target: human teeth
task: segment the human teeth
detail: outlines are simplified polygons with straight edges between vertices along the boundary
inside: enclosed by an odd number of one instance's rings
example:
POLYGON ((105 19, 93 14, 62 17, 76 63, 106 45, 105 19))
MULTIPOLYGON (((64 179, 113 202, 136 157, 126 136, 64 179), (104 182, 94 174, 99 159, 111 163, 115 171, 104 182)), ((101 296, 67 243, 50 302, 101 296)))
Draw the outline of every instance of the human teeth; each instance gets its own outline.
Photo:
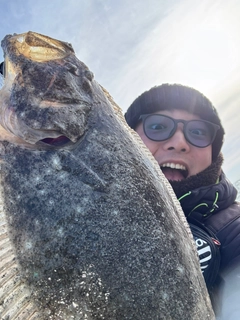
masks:
POLYGON ((160 166, 162 167, 169 167, 173 169, 187 170, 186 169, 186 167, 180 164, 170 163, 165 163, 160 166))

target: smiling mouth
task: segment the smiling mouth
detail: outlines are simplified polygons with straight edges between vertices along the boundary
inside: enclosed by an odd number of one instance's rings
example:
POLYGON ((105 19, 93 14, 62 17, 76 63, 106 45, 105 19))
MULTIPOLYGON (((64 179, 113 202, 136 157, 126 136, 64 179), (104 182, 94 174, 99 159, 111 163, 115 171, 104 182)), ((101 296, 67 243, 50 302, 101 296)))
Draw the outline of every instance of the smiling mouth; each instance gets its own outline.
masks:
POLYGON ((170 163, 165 163, 161 165, 160 166, 160 167, 162 171, 168 180, 177 180, 177 181, 185 179, 188 177, 188 171, 186 167, 180 164, 170 163))
POLYGON ((72 141, 71 140, 65 136, 61 135, 63 136, 60 136, 56 138, 47 138, 40 140, 42 142, 49 145, 54 146, 62 146, 67 144, 72 141))

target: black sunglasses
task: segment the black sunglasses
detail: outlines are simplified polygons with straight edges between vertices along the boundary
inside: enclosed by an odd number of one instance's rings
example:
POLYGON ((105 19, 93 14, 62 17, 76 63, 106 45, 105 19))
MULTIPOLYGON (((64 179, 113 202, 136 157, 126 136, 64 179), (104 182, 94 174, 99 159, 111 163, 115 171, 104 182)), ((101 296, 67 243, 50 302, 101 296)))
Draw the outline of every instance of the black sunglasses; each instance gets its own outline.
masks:
POLYGON ((220 129, 220 126, 205 120, 192 120, 188 121, 180 119, 174 119, 168 116, 163 115, 159 114, 143 114, 138 119, 143 121, 143 127, 145 135, 151 140, 156 141, 163 141, 168 139, 172 137, 176 132, 178 123, 183 123, 183 132, 186 140, 191 144, 195 146, 200 148, 204 148, 212 144, 216 136, 217 131, 220 129))

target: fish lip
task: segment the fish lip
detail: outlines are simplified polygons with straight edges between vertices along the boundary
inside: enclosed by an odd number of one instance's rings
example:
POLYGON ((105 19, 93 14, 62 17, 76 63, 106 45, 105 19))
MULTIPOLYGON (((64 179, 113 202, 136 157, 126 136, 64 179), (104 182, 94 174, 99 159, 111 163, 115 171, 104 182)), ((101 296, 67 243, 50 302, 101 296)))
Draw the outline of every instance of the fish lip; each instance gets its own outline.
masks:
POLYGON ((184 162, 183 161, 169 160, 170 161, 165 161, 159 164, 159 165, 161 169, 165 167, 180 170, 182 171, 185 179, 187 178, 189 174, 189 170, 188 165, 184 162), (175 168, 175 166, 179 166, 179 168, 175 168))

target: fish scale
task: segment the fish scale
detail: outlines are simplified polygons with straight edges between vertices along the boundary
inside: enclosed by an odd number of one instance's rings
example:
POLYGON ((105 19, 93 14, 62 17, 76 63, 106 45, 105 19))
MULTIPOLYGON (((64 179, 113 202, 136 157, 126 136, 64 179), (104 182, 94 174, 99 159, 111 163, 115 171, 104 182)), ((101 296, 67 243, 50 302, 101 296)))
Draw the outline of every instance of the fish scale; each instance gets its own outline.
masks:
POLYGON ((174 319, 190 320, 215 319, 200 269, 197 254, 185 218, 171 188, 161 172, 153 157, 133 131, 127 127, 120 110, 106 90, 93 79, 92 74, 84 64, 78 60, 69 44, 32 32, 19 35, 6 36, 2 42, 6 66, 5 82, 0 94, 1 105, 0 116, 0 180, 1 207, 0 216, 0 278, 2 282, 0 293, 0 316, 1 320, 60 319, 98 320, 143 319, 147 320, 174 319), (67 137, 60 146, 48 143, 61 136, 67 137), (49 80, 48 75, 50 71, 55 76, 49 80), (47 86, 44 80, 50 81, 47 86))

